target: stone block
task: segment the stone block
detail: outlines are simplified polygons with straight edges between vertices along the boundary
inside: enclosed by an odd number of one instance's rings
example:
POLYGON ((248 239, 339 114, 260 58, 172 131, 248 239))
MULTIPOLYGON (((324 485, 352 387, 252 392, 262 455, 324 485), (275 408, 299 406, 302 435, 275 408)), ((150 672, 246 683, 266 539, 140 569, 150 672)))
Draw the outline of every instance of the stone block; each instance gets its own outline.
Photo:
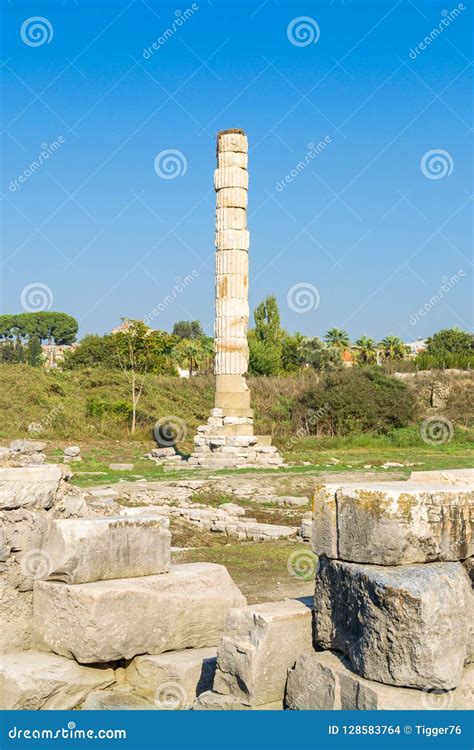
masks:
POLYGON ((242 132, 222 132, 218 134, 217 146, 218 154, 227 151, 248 153, 248 140, 246 135, 242 132))
POLYGON ((218 230, 234 229, 239 230, 243 230, 247 229, 247 223, 246 210, 241 208, 230 207, 216 208, 216 229, 218 230))
POLYGON ((474 696, 474 666, 467 667, 464 671, 458 688, 447 692, 423 690, 385 685, 379 682, 364 679, 350 670, 347 661, 337 652, 327 651, 319 652, 311 651, 300 656, 293 669, 289 671, 285 699, 285 706, 291 710, 446 710, 470 709, 474 696))
POLYGON ((109 470, 124 471, 131 471, 134 469, 134 465, 130 463, 113 463, 109 464, 109 470))
POLYGON ((176 449, 173 447, 160 447, 151 449, 151 456, 159 458, 166 458, 171 456, 176 455, 176 449))
POLYGON ((216 204, 217 208, 226 207, 247 208, 248 202, 248 193, 246 188, 236 187, 228 187, 226 188, 219 189, 216 195, 216 204))
POLYGON ((175 695, 176 708, 190 707, 200 693, 211 689, 216 666, 216 648, 204 648, 202 649, 187 649, 183 651, 173 651, 158 655, 150 655, 138 656, 130 663, 125 672, 125 680, 143 694, 151 695, 157 704, 168 702, 167 693, 175 695))
POLYGON ((34 441, 22 439, 19 439, 11 441, 10 446, 10 451, 14 452, 18 452, 25 455, 31 455, 35 453, 45 451, 46 443, 38 441, 34 441))
POLYGON ((122 685, 106 690, 97 690, 90 692, 83 704, 80 706, 81 710, 98 710, 102 711, 113 710, 158 710, 158 706, 150 699, 122 685))
POLYGON ((240 188, 248 191, 249 174, 247 170, 236 167, 230 167, 228 168, 217 168, 214 173, 214 187, 217 192, 223 188, 240 188))
POLYGON ((210 415, 213 417, 223 417, 223 411, 221 408, 217 408, 215 407, 210 410, 210 415))
POLYGON ((84 667, 75 662, 57 655, 32 651, 24 651, 2 655, 0 661, 0 710, 39 710, 43 709, 60 710, 71 710, 82 702, 90 691, 107 687, 115 681, 113 669, 84 667))
POLYGON ((405 482, 372 484, 328 484, 316 489, 314 500, 314 522, 313 548, 316 553, 347 561, 383 565, 397 565, 421 562, 456 561, 470 556, 473 551, 474 491, 467 488, 450 488, 441 485, 423 486, 405 482))
POLYGON ((43 578, 71 584, 78 584, 104 580, 154 575, 167 572, 170 566, 170 557, 171 535, 167 527, 169 520, 150 515, 130 518, 120 516, 98 517, 86 519, 61 519, 52 522, 49 537, 43 548, 49 560, 49 573, 43 578))
POLYGON ((139 654, 159 654, 166 651, 216 646, 222 632, 226 613, 230 608, 245 605, 245 599, 223 566, 209 563, 191 563, 173 566, 168 574, 72 585, 54 582, 36 581, 34 596, 34 625, 37 642, 40 648, 50 650, 83 663, 107 662, 123 658, 129 659, 139 654))
POLYGON ((63 468, 57 465, 49 464, 38 466, 16 467, 0 467, 0 509, 8 510, 22 507, 31 508, 49 509, 53 505, 63 477, 63 468))
POLYGON ((288 600, 249 606, 231 610, 226 618, 223 636, 218 648, 216 673, 214 683, 214 692, 229 695, 247 705, 258 705, 283 700, 288 668, 292 667, 299 655, 311 647, 312 633, 311 599, 306 600, 288 600))
POLYGON ((219 694, 213 691, 209 691, 201 694, 192 706, 193 710, 283 710, 283 701, 278 701, 254 706, 250 706, 243 703, 233 696, 219 694))
POLYGON ((249 249, 249 230, 229 229, 222 229, 220 230, 216 230, 215 235, 215 244, 219 252, 220 251, 224 251, 236 249, 245 250, 249 249))
POLYGON ((316 581, 314 603, 314 633, 317 644, 323 648, 334 649, 347 653, 354 671, 366 678, 404 687, 453 689, 458 685, 469 648, 469 632, 473 614, 473 597, 467 574, 460 563, 434 563, 419 565, 388 567, 354 564, 320 557, 316 581))
POLYGON ((234 151, 222 151, 218 153, 218 168, 235 167, 245 169, 247 169, 248 163, 248 157, 247 153, 234 151))
POLYGON ((412 471, 410 477, 410 482, 418 483, 439 484, 455 487, 456 486, 463 487, 467 486, 474 489, 474 469, 466 469, 456 469, 432 471, 412 471))
POLYGON ((64 456, 71 457, 78 457, 80 453, 80 447, 78 446, 69 446, 63 449, 64 456))

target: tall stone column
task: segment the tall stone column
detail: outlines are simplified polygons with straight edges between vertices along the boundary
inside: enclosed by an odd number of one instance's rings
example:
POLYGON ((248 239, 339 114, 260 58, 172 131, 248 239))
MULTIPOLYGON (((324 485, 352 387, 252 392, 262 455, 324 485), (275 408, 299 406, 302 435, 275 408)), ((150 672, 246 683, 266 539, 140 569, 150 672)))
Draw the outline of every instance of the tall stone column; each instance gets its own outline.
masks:
POLYGON ((215 408, 222 409, 223 416, 252 417, 253 413, 250 407, 250 392, 244 378, 248 368, 248 350, 247 335, 249 316, 248 291, 248 267, 249 233, 247 226, 248 156, 248 145, 247 138, 242 130, 235 129, 219 132, 217 139, 217 168, 214 175, 214 185, 216 192, 216 225, 215 348, 215 360, 214 369, 216 377, 215 408))
POLYGON ((206 424, 198 427, 193 450, 188 465, 212 468, 253 466, 278 467, 283 461, 276 448, 271 445, 271 436, 254 436, 253 412, 250 406, 250 392, 245 379, 249 355, 247 339, 249 316, 248 291, 249 267, 248 263, 249 233, 247 226, 248 162, 248 146, 246 134, 240 129, 220 131, 217 137, 217 168, 214 175, 214 185, 216 192, 216 209, 215 326, 215 358, 214 369, 216 380, 214 407, 206 424))

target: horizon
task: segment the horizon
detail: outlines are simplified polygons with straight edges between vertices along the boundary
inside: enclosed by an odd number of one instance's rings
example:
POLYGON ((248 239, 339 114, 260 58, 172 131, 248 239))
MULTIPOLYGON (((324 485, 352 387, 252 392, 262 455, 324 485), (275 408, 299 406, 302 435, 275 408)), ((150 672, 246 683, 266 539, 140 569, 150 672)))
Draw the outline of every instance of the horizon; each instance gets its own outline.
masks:
POLYGON ((411 342, 445 328, 472 329, 472 169, 469 158, 471 92, 470 39, 471 9, 460 2, 447 11, 442 3, 404 0, 357 3, 242 2, 233 6, 223 1, 185 4, 179 16, 170 2, 113 2, 101 5, 91 0, 81 4, 57 3, 6 5, 3 38, 4 109, 2 205, 4 255, 2 277, 4 314, 41 308, 66 312, 80 320, 79 336, 110 331, 124 317, 144 320, 189 277, 193 278, 153 320, 152 327, 170 331, 177 320, 200 320, 207 335, 214 335, 214 197, 215 139, 218 130, 242 126, 249 138, 250 308, 272 293, 278 299, 283 329, 321 338, 332 326, 347 330, 352 340, 366 334, 378 340, 391 333, 411 342), (25 21, 39 14, 49 22, 45 44, 29 40, 25 21), (310 44, 294 27, 300 16, 309 17, 310 44), (45 150, 44 163, 24 175, 45 150))

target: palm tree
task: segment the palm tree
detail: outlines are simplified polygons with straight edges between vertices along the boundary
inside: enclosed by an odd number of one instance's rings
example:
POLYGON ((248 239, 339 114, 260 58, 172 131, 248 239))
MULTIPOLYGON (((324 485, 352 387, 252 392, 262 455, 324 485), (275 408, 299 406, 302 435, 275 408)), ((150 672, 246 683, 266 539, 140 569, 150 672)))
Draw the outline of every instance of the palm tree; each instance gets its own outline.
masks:
POLYGON ((350 347, 350 341, 349 336, 347 332, 341 329, 333 328, 328 330, 324 337, 328 345, 332 348, 336 350, 341 354, 350 347))
POLYGON ((398 336, 392 335, 387 335, 379 344, 384 359, 391 361, 391 360, 402 359, 408 354, 408 348, 398 336))
POLYGON ((373 364, 377 362, 377 347, 374 339, 364 335, 357 339, 354 346, 358 362, 365 364, 373 364))

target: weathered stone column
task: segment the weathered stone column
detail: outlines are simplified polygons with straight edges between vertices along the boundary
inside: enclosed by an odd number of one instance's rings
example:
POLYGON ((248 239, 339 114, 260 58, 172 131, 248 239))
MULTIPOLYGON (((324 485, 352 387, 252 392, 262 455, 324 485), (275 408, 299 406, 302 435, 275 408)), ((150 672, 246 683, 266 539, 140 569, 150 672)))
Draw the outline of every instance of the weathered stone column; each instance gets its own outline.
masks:
POLYGON ((242 130, 235 129, 219 132, 217 139, 217 168, 214 175, 214 185, 216 192, 216 237, 215 338, 215 362, 214 369, 216 377, 215 407, 221 409, 223 416, 251 417, 250 393, 244 378, 248 368, 248 353, 247 334, 249 315, 248 292, 248 265, 249 233, 247 228, 248 152, 247 138, 242 130))
POLYGON ((276 448, 271 445, 271 436, 254 436, 253 411, 250 406, 250 391, 245 379, 248 368, 249 353, 247 339, 249 316, 248 289, 249 267, 248 263, 249 233, 247 228, 248 154, 247 136, 239 129, 220 131, 217 137, 217 168, 214 175, 214 185, 216 192, 215 334, 215 357, 214 370, 216 378, 214 407, 206 424, 198 427, 194 442, 194 450, 187 465, 212 468, 256 466, 279 467, 283 461, 276 448))

